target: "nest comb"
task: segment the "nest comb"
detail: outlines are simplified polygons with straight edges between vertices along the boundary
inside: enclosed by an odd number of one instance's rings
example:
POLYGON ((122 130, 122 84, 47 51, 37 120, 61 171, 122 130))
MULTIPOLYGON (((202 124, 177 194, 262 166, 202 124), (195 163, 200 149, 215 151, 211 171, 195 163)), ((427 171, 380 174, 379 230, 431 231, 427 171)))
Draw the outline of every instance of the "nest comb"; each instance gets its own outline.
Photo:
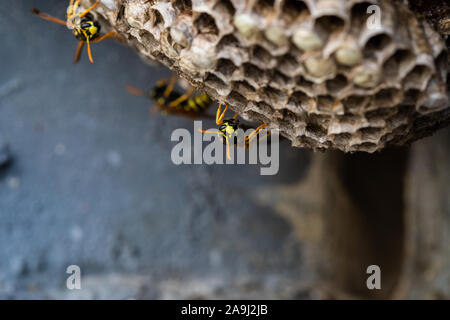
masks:
POLYGON ((274 128, 279 128, 282 135, 291 140, 294 146, 321 149, 335 148, 348 152, 360 151, 373 152, 390 145, 402 145, 427 135, 450 122, 450 113, 447 82, 449 65, 445 41, 426 22, 419 20, 402 1, 313 0, 104 0, 96 10, 98 15, 126 37, 131 45, 145 58, 157 61, 176 71, 193 85, 205 91, 217 101, 226 102, 245 119, 267 123, 274 128), (377 5, 381 13, 378 26, 369 28, 370 20, 376 18, 369 13, 371 5, 377 5))

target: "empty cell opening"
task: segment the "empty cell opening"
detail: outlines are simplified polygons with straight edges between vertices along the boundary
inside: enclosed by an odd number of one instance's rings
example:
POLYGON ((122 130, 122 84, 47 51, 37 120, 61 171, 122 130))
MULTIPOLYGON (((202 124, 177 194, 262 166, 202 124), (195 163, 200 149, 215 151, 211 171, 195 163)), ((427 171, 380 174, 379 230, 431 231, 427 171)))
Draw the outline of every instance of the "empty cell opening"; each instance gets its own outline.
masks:
POLYGON ((304 136, 300 136, 302 137, 297 138, 297 140, 296 144, 303 146, 307 148, 313 149, 317 149, 317 141, 311 138, 304 136))
POLYGON ((274 0, 257 0, 254 9, 257 14, 264 16, 269 15, 270 13, 274 11, 274 0))
POLYGON ((347 133, 341 133, 339 134, 335 134, 334 137, 334 143, 336 143, 338 145, 348 145, 349 142, 352 136, 351 134, 347 133))
POLYGON ((428 66, 422 65, 416 65, 406 76, 404 80, 405 80, 405 86, 409 86, 410 85, 416 87, 422 87, 423 82, 428 78, 431 73, 431 71, 428 66))
POLYGON ((393 115, 396 111, 397 110, 391 109, 375 109, 377 110, 370 111, 365 114, 366 119, 369 120, 378 120, 382 119, 384 120, 393 115))
POLYGON ((205 84, 216 89, 223 89, 227 88, 227 85, 220 79, 215 75, 209 72, 205 80, 205 84))
POLYGON ((228 78, 232 76, 233 73, 237 68, 231 60, 225 59, 219 59, 217 65, 217 72, 221 73, 223 75, 228 78))
POLYGON ((191 14, 192 12, 192 5, 191 0, 172 0, 171 2, 173 7, 179 14, 183 13, 187 14, 191 14))
POLYGON ((223 36, 222 38, 219 42, 218 47, 219 51, 222 51, 224 48, 229 46, 234 47, 240 47, 240 44, 238 40, 234 35, 230 34, 223 36))
POLYGON ((271 60, 271 56, 269 52, 265 49, 262 47, 258 45, 255 45, 252 50, 253 52, 253 56, 262 63, 265 64, 269 64, 271 60))
MULTIPOLYGON (((271 106, 264 102, 258 102, 257 105, 258 108, 262 113, 267 114, 272 114, 273 112, 271 106)), ((264 118, 264 122, 269 122, 269 119, 265 118, 264 116, 260 115, 259 118, 263 117, 264 118)))
POLYGON ((377 140, 380 138, 381 134, 381 129, 377 128, 372 128, 368 127, 370 128, 363 128, 358 131, 361 133, 363 141, 364 140, 377 140))
POLYGON ((423 113, 424 114, 429 112, 431 112, 429 111, 433 109, 426 106, 421 105, 420 107, 419 105, 418 111, 419 113, 423 113))
POLYGON ((283 119, 288 120, 292 122, 298 121, 297 120, 297 115, 295 113, 290 110, 286 109, 282 109, 281 111, 283 119))
POLYGON ((413 57, 412 53, 408 50, 401 49, 399 50, 398 50, 384 63, 383 68, 384 75, 389 78, 395 78, 399 76, 399 72, 401 69, 402 65, 409 62, 413 57))
POLYGON ((243 107, 247 105, 247 101, 244 96, 243 96, 239 93, 233 90, 227 98, 227 99, 230 103, 230 104, 239 106, 243 107))
POLYGON ((346 87, 348 84, 347 78, 343 75, 339 74, 334 78, 326 81, 326 85, 327 89, 330 93, 335 94, 337 93, 346 87))
POLYGON ((326 15, 318 18, 315 22, 315 27, 319 34, 323 39, 328 39, 328 37, 331 33, 340 31, 344 28, 345 22, 343 19, 337 16, 331 15, 326 15))
POLYGON ((402 105, 398 107, 398 111, 397 114, 402 116, 404 117, 411 114, 412 115, 415 111, 415 106, 413 105, 402 105))
MULTIPOLYGON (((262 114, 254 111, 252 110, 245 112, 245 114, 251 121, 257 121, 261 123, 269 123, 270 121, 269 119, 262 114)), ((269 108, 268 113, 272 113, 271 109, 270 107, 263 104, 258 104, 258 107, 261 111, 262 112, 266 113, 265 109, 269 108)))
POLYGON ((219 7, 223 8, 231 15, 229 16, 234 16, 236 10, 230 0, 220 0, 222 1, 218 2, 214 9, 216 9, 219 7))
POLYGON ((380 33, 370 38, 366 43, 364 47, 364 53, 366 56, 370 56, 374 55, 375 52, 384 50, 392 41, 392 37, 385 33, 380 33))
POLYGON ((288 75, 293 73, 294 72, 295 72, 299 65, 297 61, 294 57, 289 54, 285 54, 287 55, 282 56, 279 61, 279 69, 284 73, 288 75))
POLYGON ((139 30, 139 35, 141 39, 142 39, 144 43, 156 44, 157 42, 153 35, 148 31, 146 30, 139 30))
POLYGON ((350 112, 356 112, 361 110, 365 107, 367 99, 365 96, 352 95, 352 96, 347 97, 343 102, 345 108, 350 112))
POLYGON ((256 89, 247 82, 245 81, 237 81, 233 82, 233 89, 236 91, 243 92, 241 93, 248 94, 252 94, 256 93, 256 89))
POLYGON ((296 110, 300 113, 307 112, 309 109, 309 100, 308 96, 304 93, 300 91, 297 91, 289 97, 289 99, 287 105, 296 110))
POLYGON ((308 95, 301 91, 297 91, 292 94, 291 98, 296 105, 300 107, 303 103, 304 104, 308 103, 310 98, 309 99, 308 95))
POLYGON ((154 17, 154 21, 153 26, 156 26, 160 24, 164 25, 165 22, 164 21, 163 17, 159 11, 154 9, 150 10, 152 11, 154 17))
POLYGON ((320 125, 312 123, 308 123, 306 127, 306 130, 312 135, 320 138, 326 136, 327 134, 327 130, 321 127, 320 125))
POLYGON ((368 7, 372 5, 371 3, 367 2, 362 2, 354 5, 353 6, 351 10, 351 24, 352 30, 360 30, 362 26, 364 26, 367 22, 369 15, 367 12, 368 7))
POLYGON ((198 32, 202 34, 211 34, 218 35, 218 30, 217 26, 213 17, 206 13, 201 13, 197 18, 194 23, 195 26, 198 32))
POLYGON ((355 147, 361 151, 372 152, 378 149, 378 145, 374 143, 369 142, 365 142, 356 146, 355 147))
POLYGON ((296 67, 298 66, 298 62, 297 61, 292 55, 288 54, 287 54, 283 56, 282 56, 280 60, 280 64, 287 65, 285 66, 292 67, 296 67))
POLYGON ((387 89, 383 89, 378 92, 374 97, 374 104, 376 107, 380 107, 380 108, 393 106, 395 104, 396 98, 399 93, 398 89, 388 88, 387 89))
POLYGON ((273 72, 272 79, 272 83, 275 84, 280 87, 284 87, 288 84, 289 80, 290 79, 278 71, 277 70, 273 72))
POLYGON ((441 71, 442 80, 446 81, 446 75, 448 71, 448 55, 447 51, 442 51, 435 60, 436 69, 441 71))
POLYGON ((245 63, 243 66, 244 76, 251 79, 257 83, 259 83, 262 78, 264 78, 264 71, 260 69, 254 65, 250 63, 245 63))
POLYGON ((415 104, 419 99, 421 94, 420 90, 416 89, 410 89, 406 91, 404 95, 403 103, 408 104, 415 104))
POLYGON ((341 124, 346 125, 348 125, 352 127, 359 126, 363 119, 362 116, 358 115, 346 114, 348 115, 346 115, 339 117, 341 120, 341 124))
POLYGON ((402 140, 405 136, 406 135, 409 133, 410 129, 411 129, 409 124, 403 124, 394 129, 393 134, 397 136, 399 138, 395 140, 399 141, 402 140))
POLYGON ((173 39, 170 33, 169 33, 167 37, 167 41, 172 47, 172 49, 173 47, 178 54, 179 54, 184 47, 181 45, 173 41, 173 39))
POLYGON ((271 87, 268 87, 264 88, 264 93, 271 102, 273 104, 278 104, 282 102, 286 99, 286 95, 281 91, 273 88, 271 87))
POLYGON ((404 123, 408 115, 408 113, 400 113, 398 112, 392 116, 389 120, 393 126, 397 127, 401 124, 404 123))
POLYGON ((285 0, 282 10, 284 20, 288 21, 286 22, 291 22, 297 20, 299 17, 309 15, 309 10, 307 6, 304 2, 305 1, 297 0, 285 0))
POLYGON ((334 105, 334 100, 331 96, 321 95, 323 96, 318 96, 317 101, 317 109, 320 111, 326 112, 330 112, 333 111, 334 105))
POLYGON ((303 76, 299 76, 296 82, 298 86, 310 89, 312 89, 314 85, 314 83, 310 81, 305 79, 303 76))

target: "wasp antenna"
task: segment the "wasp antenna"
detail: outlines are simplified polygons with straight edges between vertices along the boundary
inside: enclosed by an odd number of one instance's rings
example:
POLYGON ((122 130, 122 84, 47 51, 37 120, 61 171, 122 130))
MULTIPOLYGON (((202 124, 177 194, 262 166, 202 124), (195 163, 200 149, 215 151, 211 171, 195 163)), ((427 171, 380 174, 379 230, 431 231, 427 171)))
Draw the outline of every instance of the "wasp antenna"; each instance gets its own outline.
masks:
POLYGON ((87 9, 82 13, 80 14, 80 18, 82 18, 87 15, 90 11, 99 5, 101 1, 96 1, 98 2, 95 2, 92 6, 87 9))

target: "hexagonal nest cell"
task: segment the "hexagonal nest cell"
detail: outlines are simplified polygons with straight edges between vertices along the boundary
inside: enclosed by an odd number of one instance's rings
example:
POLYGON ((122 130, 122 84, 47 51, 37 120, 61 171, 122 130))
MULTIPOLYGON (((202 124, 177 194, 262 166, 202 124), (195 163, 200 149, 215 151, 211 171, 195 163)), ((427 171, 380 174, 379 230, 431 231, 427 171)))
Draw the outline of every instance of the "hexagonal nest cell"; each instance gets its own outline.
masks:
POLYGON ((405 144, 429 134, 450 122, 450 116, 447 79, 449 62, 445 40, 424 21, 418 19, 402 1, 352 0, 210 0, 113 0, 103 2, 95 11, 115 29, 119 31, 143 57, 165 64, 199 89, 203 89, 220 103, 227 103, 249 121, 268 121, 271 128, 278 128, 283 136, 291 140, 294 146, 318 149, 336 148, 348 152, 359 151, 374 152, 387 146, 405 144))

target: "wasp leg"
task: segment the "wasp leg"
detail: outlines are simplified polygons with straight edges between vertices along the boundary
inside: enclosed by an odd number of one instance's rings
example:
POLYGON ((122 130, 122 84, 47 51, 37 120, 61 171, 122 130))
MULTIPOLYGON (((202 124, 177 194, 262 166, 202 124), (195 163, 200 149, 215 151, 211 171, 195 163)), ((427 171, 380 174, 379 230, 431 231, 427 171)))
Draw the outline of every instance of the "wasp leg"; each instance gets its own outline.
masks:
POLYGON ((218 131, 208 130, 204 130, 198 129, 199 132, 204 133, 209 133, 220 134, 220 131, 216 130, 218 131))
POLYGON ((251 145, 258 141, 258 142, 271 136, 271 133, 269 132, 263 136, 258 136, 258 138, 257 139, 253 139, 250 141, 246 140, 244 143, 244 147, 245 149, 249 149, 251 145))
POLYGON ((96 1, 93 5, 80 14, 80 18, 83 18, 85 16, 92 10, 99 5, 101 1, 96 1))
POLYGON ((231 160, 230 151, 230 143, 228 137, 225 135, 224 135, 226 140, 227 150, 226 148, 227 152, 227 157, 230 161, 231 160))
MULTIPOLYGON (((248 149, 251 143, 257 141, 258 141, 258 136, 259 132, 268 126, 268 124, 263 124, 258 127, 252 132, 251 132, 249 136, 245 137, 245 143, 244 145, 246 149, 248 149)), ((259 140, 267 137, 271 134, 269 133, 268 133, 262 137, 259 137, 259 140)))
POLYGON ((160 80, 156 82, 156 86, 159 87, 164 86, 168 81, 168 79, 164 79, 160 80))
POLYGON ((40 11, 40 10, 34 8, 30 10, 31 13, 36 15, 45 20, 56 23, 62 25, 67 26, 67 25, 66 21, 61 20, 46 13, 40 11))
POLYGON ((82 49, 83 51, 84 45, 85 43, 82 41, 80 41, 77 47, 74 59, 74 62, 75 64, 79 62, 81 54, 82 54, 82 49))
POLYGON ((175 107, 177 106, 184 101, 185 101, 192 95, 195 90, 194 87, 190 87, 188 91, 184 94, 169 104, 169 107, 175 107))
POLYGON ((126 89, 127 92, 134 95, 139 96, 144 96, 147 94, 142 90, 131 86, 127 86, 126 89))
POLYGON ((233 117, 233 119, 237 119, 239 115, 239 113, 235 113, 233 117))
POLYGON ((225 107, 222 113, 221 112, 221 107, 222 105, 220 104, 216 113, 216 123, 217 125, 221 125, 223 123, 223 119, 225 115, 228 108, 228 104, 225 104, 225 107))
POLYGON ((67 16, 68 18, 73 15, 73 8, 74 0, 70 0, 69 6, 67 8, 67 16))
POLYGON ((75 0, 74 4, 71 6, 72 10, 71 13, 72 15, 76 15, 78 10, 80 0, 75 0))
POLYGON ((88 37, 86 37, 87 46, 89 61, 92 63, 94 63, 92 56, 91 48, 90 46, 90 42, 88 37))
POLYGON ((111 31, 97 38, 92 41, 93 43, 97 43, 109 38, 114 38, 122 40, 122 38, 118 32, 116 31, 111 31))
POLYGON ((177 81, 177 78, 175 74, 172 74, 169 84, 164 92, 164 97, 167 98, 168 98, 171 92, 172 92, 177 81))
POLYGON ((230 151, 230 143, 228 138, 227 135, 222 132, 218 131, 220 130, 215 131, 209 130, 204 130, 198 129, 199 132, 204 133, 210 133, 214 134, 214 133, 218 135, 218 136, 222 135, 226 142, 227 148, 227 157, 230 161, 231 160, 230 151))

